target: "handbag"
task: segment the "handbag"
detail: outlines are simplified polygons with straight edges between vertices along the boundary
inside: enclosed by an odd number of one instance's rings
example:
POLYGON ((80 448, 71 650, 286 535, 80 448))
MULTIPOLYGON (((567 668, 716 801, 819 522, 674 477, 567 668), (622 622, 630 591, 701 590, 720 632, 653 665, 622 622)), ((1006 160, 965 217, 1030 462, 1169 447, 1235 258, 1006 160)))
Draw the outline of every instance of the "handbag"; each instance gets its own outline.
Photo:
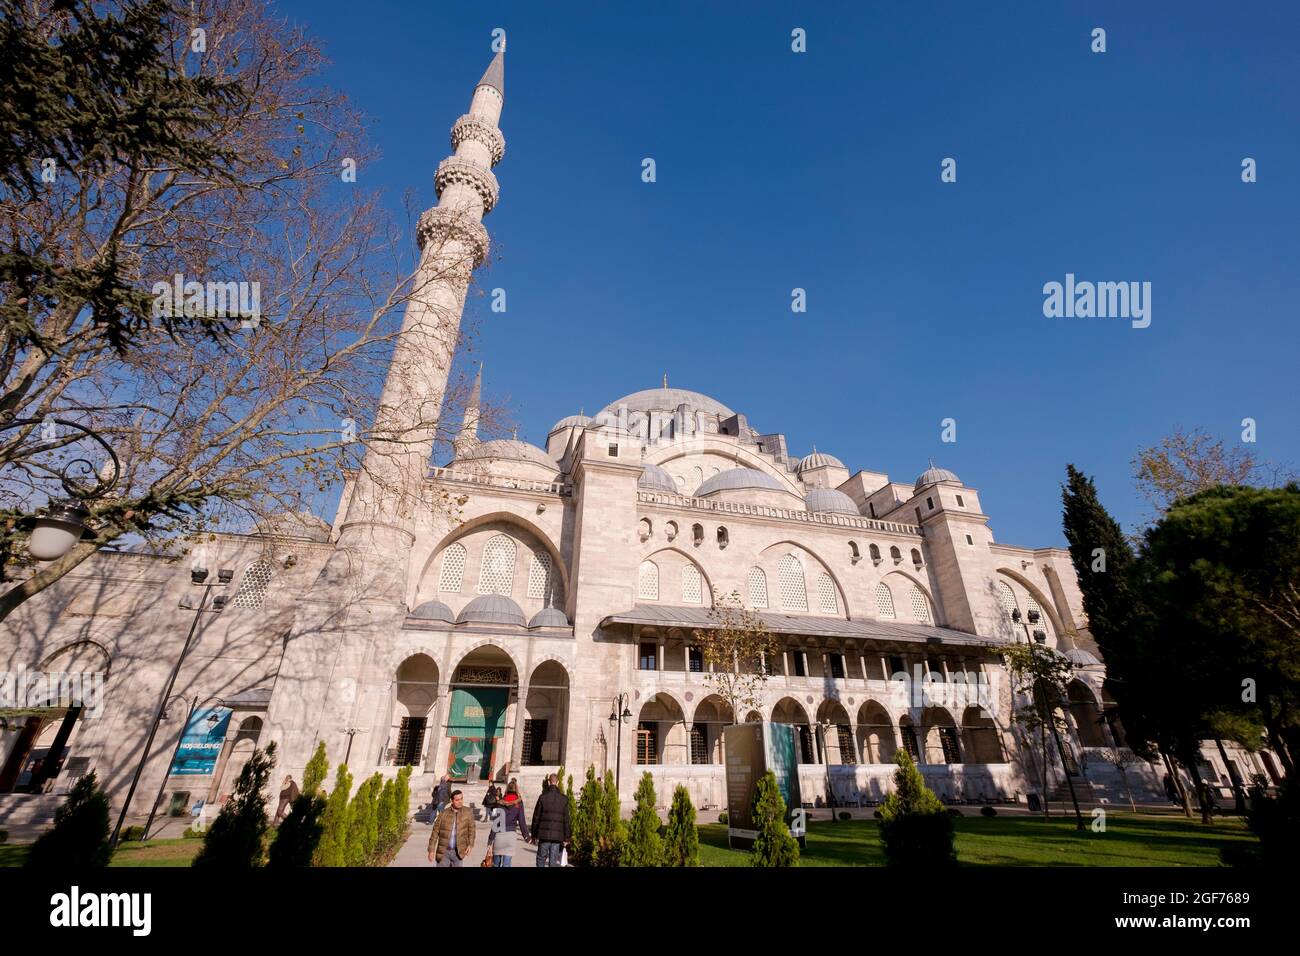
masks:
POLYGON ((493 868, 492 856, 490 850, 492 849, 488 847, 488 851, 485 855, 483 860, 480 865, 481 868, 493 868))

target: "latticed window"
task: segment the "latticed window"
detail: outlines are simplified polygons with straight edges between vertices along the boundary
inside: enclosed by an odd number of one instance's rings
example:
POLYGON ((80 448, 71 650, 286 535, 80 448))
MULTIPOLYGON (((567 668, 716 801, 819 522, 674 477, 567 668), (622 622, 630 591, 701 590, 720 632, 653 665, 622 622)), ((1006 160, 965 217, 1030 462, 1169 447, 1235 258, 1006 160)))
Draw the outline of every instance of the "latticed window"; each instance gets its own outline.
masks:
POLYGON ((701 648, 692 646, 687 649, 687 657, 688 671, 698 673, 704 671, 704 656, 701 648))
POLYGON ((466 562, 466 549, 461 543, 455 543, 444 549, 439 584, 439 591, 456 592, 462 591, 463 579, 466 562))
POLYGON ((900 734, 905 750, 914 762, 920 760, 919 751, 915 729, 910 725, 905 725, 900 728, 900 734))
POLYGON ((704 725, 693 724, 690 733, 690 762, 694 765, 708 764, 707 736, 704 725))
POLYGON ((756 608, 765 608, 769 606, 767 582, 765 573, 761 568, 751 567, 748 573, 748 589, 750 606, 756 608))
POLYGON ((529 573, 527 594, 529 598, 538 598, 549 599, 551 594, 552 559, 549 553, 544 551, 533 551, 529 573))
POLYGON ((928 624, 932 622, 928 601, 922 590, 917 585, 912 585, 910 589, 910 598, 912 614, 915 621, 928 624))
POLYGON ((887 584, 881 582, 876 589, 876 599, 878 616, 880 619, 893 620, 896 616, 891 592, 887 584))
POLYGON ((266 595, 273 573, 272 567, 267 561, 259 560, 248 565, 232 603, 237 608, 256 608, 260 607, 266 595))
POLYGON ((840 723, 837 728, 840 756, 840 764, 851 765, 856 763, 851 727, 840 723))
POLYGON ((1009 619, 1017 609, 1017 602, 1012 588, 1004 581, 999 583, 998 588, 998 594, 999 600, 1009 619))
POLYGON ((817 590, 820 610, 824 613, 838 614, 838 606, 835 587, 830 575, 824 572, 819 575, 817 582, 817 590))
POLYGON ((654 722, 640 722, 637 729, 636 764, 658 764, 658 725, 654 722))
POLYGON ((480 594, 500 594, 508 596, 512 594, 516 551, 515 541, 506 535, 496 535, 487 542, 483 553, 478 590, 480 594))
POLYGON ((688 564, 683 566, 681 578, 682 598, 684 603, 692 604, 701 602, 701 574, 694 565, 688 564))
POLYGON ((1027 607, 1026 621, 1036 613, 1038 618, 1037 622, 1030 625, 1036 629, 1042 629, 1050 638, 1051 634, 1051 628, 1046 615, 1037 601, 1032 596, 1028 596, 1026 601, 1027 607))
POLYGON ((805 578, 802 565, 794 555, 788 554, 781 557, 778 568, 780 595, 783 609, 794 611, 807 611, 808 607, 805 578))
POLYGON ((951 727, 941 727, 938 732, 945 763, 954 764, 962 762, 956 729, 951 727))
POLYGON ((657 565, 649 560, 641 563, 638 574, 638 599, 655 601, 659 600, 659 570, 657 565))

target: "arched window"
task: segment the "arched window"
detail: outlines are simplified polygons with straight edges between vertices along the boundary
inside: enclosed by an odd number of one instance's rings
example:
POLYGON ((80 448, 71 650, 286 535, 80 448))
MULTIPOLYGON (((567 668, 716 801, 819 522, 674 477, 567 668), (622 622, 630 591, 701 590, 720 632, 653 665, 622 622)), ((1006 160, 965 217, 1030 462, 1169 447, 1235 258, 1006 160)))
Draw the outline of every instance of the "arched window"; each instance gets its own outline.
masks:
POLYGON ((638 533, 639 539, 643 542, 647 540, 652 534, 652 524, 648 518, 641 518, 638 523, 638 533))
POLYGON ((455 543, 444 549, 438 591, 458 592, 462 589, 464 572, 466 563, 466 549, 461 543, 455 543))
POLYGON ((653 561, 646 561, 641 563, 638 574, 638 599, 657 601, 659 597, 659 569, 653 561))
POLYGON ((928 624, 932 623, 928 600, 919 586, 912 584, 909 593, 913 618, 916 622, 928 624))
POLYGON ((890 546, 890 552, 891 558, 894 563, 897 564, 901 563, 902 559, 902 555, 900 549, 896 546, 890 546))
POLYGON ((858 544, 851 540, 849 543, 851 563, 855 563, 860 560, 861 556, 858 544))
POLYGON ((920 550, 913 548, 915 549, 911 549, 911 557, 913 565, 918 569, 924 566, 920 550))
POLYGON ((694 545, 698 546, 702 544, 704 540, 704 529, 702 525, 697 523, 692 525, 692 537, 694 545))
POLYGON ((798 559, 793 554, 786 554, 781 557, 778 564, 779 588, 783 610, 792 611, 808 611, 806 586, 803 569, 798 559))
POLYGON ((482 594, 500 594, 508 596, 512 594, 516 551, 516 546, 513 539, 503 534, 499 534, 489 539, 484 549, 481 565, 478 592, 482 594))
POLYGON ((549 602, 552 592, 552 576, 553 562, 550 554, 545 551, 534 551, 532 554, 529 573, 527 594, 529 598, 538 598, 545 599, 549 602))
POLYGON ((876 598, 878 618, 886 620, 892 620, 896 617, 891 589, 882 581, 876 588, 876 598))
POLYGON ((1016 599, 1013 591, 1009 584, 1004 581, 1000 581, 998 585, 998 594, 999 600, 1008 618, 1012 618, 1014 612, 1018 609, 1016 599))
POLYGON ((257 608, 261 606, 266 595, 273 573, 272 565, 264 560, 258 560, 249 565, 245 571, 239 587, 232 602, 233 606, 241 608, 257 608))
POLYGON ((838 614, 838 605, 834 583, 829 574, 822 572, 817 578, 817 590, 820 611, 824 613, 838 614))
POLYGON ((729 542, 729 534, 726 528, 720 525, 716 532, 716 538, 719 549, 725 549, 729 542))
POLYGON ((748 574, 748 583, 749 605, 754 608, 767 608, 769 604, 767 581, 765 573, 760 567, 750 567, 748 574))
POLYGON ((879 564, 882 559, 880 550, 877 544, 871 543, 869 546, 869 555, 874 564, 879 564))
POLYGON ((682 592, 682 599, 684 603, 697 604, 702 601, 701 575, 698 569, 692 564, 683 565, 681 578, 682 592))

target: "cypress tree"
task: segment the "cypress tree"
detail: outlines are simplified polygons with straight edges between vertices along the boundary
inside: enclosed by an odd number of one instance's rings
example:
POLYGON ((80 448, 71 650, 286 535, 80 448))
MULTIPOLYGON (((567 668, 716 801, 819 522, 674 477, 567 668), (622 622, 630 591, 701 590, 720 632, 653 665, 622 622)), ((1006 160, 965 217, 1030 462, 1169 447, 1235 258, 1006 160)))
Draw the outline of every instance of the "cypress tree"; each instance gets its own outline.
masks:
POLYGON ((699 865, 699 845, 695 809, 685 786, 680 784, 675 787, 673 800, 669 813, 664 842, 664 865, 678 867, 694 867, 699 865))
POLYGON ((350 867, 361 867, 370 865, 373 861, 378 838, 377 802, 379 789, 382 783, 382 776, 377 773, 360 784, 349 806, 347 837, 345 855, 346 865, 350 867))
POLYGON ((293 803, 290 810, 278 827, 268 853, 267 866, 271 868, 290 868, 310 866, 324 829, 323 818, 326 806, 326 799, 317 794, 303 792, 293 803))
POLYGON ((397 836, 396 813, 396 780, 390 779, 384 782, 377 804, 377 829, 376 858, 380 857, 390 849, 396 841, 397 836))
POLYGON ((347 842, 348 806, 352 780, 346 764, 340 764, 337 769, 334 789, 328 798, 323 818, 323 831, 313 858, 313 865, 320 867, 341 867, 346 865, 345 851, 347 842))
POLYGON ((621 864, 628 836, 627 826, 621 819, 621 803, 613 772, 607 769, 604 778, 604 797, 601 810, 598 816, 600 831, 596 852, 595 866, 616 867, 621 864))
POLYGON ((755 793, 751 814, 758 833, 751 852, 750 865, 757 867, 790 867, 798 865, 799 855, 799 845, 790 832, 786 819, 786 806, 773 771, 768 770, 759 780, 755 793))
POLYGON ((31 868, 46 869, 76 869, 107 866, 110 858, 109 805, 98 785, 96 774, 92 771, 79 779, 55 814, 54 827, 35 840, 24 865, 31 868))
POLYGON ((1135 563, 1135 554, 1120 526, 1100 503, 1093 480, 1070 464, 1067 468, 1067 481, 1062 490, 1064 532, 1078 580, 1090 630, 1108 664, 1122 656, 1123 644, 1132 627, 1135 605, 1131 577, 1135 563))
POLYGON ((306 766, 301 789, 304 794, 317 795, 328 774, 328 765, 325 745, 322 740, 318 745, 311 759, 306 766))
POLYGON ((193 861, 193 867, 245 868, 263 866, 265 852, 264 839, 269 827, 264 793, 275 763, 275 743, 271 742, 265 750, 255 750, 240 772, 234 791, 205 835, 203 847, 193 861))
POLYGON ((895 759, 899 769, 894 774, 895 789, 889 793, 880 810, 880 834, 888 865, 912 868, 940 868, 955 865, 954 824, 943 803, 926 785, 923 777, 905 749, 898 749, 895 759))
POLYGON ((572 828, 572 836, 573 862, 575 866, 594 866, 594 858, 598 837, 598 822, 605 800, 604 788, 596 778, 594 766, 589 766, 584 783, 575 806, 575 815, 572 828))
POLYGON ((644 772, 635 794, 636 806, 629 825, 626 845, 620 865, 631 867, 654 867, 663 865, 664 855, 664 844, 659 832, 661 825, 655 806, 656 796, 652 775, 648 772, 644 772))

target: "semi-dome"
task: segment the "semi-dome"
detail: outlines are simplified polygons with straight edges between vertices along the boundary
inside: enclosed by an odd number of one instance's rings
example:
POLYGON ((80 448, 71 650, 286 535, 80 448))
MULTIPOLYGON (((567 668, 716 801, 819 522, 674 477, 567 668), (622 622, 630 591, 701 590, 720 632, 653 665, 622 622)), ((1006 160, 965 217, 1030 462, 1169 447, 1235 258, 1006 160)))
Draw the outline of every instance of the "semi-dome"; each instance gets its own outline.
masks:
POLYGON ((528 625, 530 628, 543 627, 569 627, 569 621, 564 612, 554 607, 546 607, 533 616, 528 625))
POLYGON ((798 466, 798 471, 801 472, 815 468, 826 466, 844 468, 844 463, 834 456, 815 451, 801 459, 798 466))
POLYGON ((592 420, 589 416, 579 414, 565 417, 555 423, 555 424, 550 430, 550 434, 570 427, 584 427, 589 426, 592 420))
POLYGON ((835 489, 817 488, 809 491, 805 498, 805 504, 808 510, 814 512, 829 512, 859 515, 860 511, 854 501, 846 494, 835 489))
POLYGON ((638 487, 650 490, 660 490, 674 493, 678 492, 678 488, 672 476, 662 468, 652 463, 643 464, 644 471, 638 480, 638 487))
POLYGON ((788 491, 777 479, 761 471, 751 468, 737 467, 709 477, 695 492, 695 496, 701 497, 725 490, 758 489, 783 492, 788 491))
POLYGON ((456 620, 456 624, 475 623, 526 625, 523 612, 515 602, 506 596, 497 594, 489 594, 476 597, 463 608, 456 620))
POLYGON ((1076 647, 1065 651, 1065 655, 1074 665, 1079 667, 1098 666, 1102 663, 1095 655, 1083 648, 1076 647))
POLYGON ((609 403, 601 413, 616 414, 620 406, 626 405, 629 411, 672 411, 684 404, 692 408, 727 418, 735 414, 731 409, 711 397, 695 391, 673 388, 653 388, 632 393, 609 403))
POLYGON ((468 461, 498 459, 524 461, 532 462, 554 470, 557 466, 555 461, 541 448, 518 439, 499 439, 476 443, 458 456, 456 461, 468 461))
POLYGON ((926 486, 946 481, 960 482, 959 477, 952 471, 934 466, 932 462, 930 467, 925 470, 917 479, 914 485, 914 491, 918 491, 926 486))
POLYGON ((439 621, 454 623, 455 618, 450 608, 442 602, 435 600, 421 602, 410 614, 410 617, 422 620, 439 621))

